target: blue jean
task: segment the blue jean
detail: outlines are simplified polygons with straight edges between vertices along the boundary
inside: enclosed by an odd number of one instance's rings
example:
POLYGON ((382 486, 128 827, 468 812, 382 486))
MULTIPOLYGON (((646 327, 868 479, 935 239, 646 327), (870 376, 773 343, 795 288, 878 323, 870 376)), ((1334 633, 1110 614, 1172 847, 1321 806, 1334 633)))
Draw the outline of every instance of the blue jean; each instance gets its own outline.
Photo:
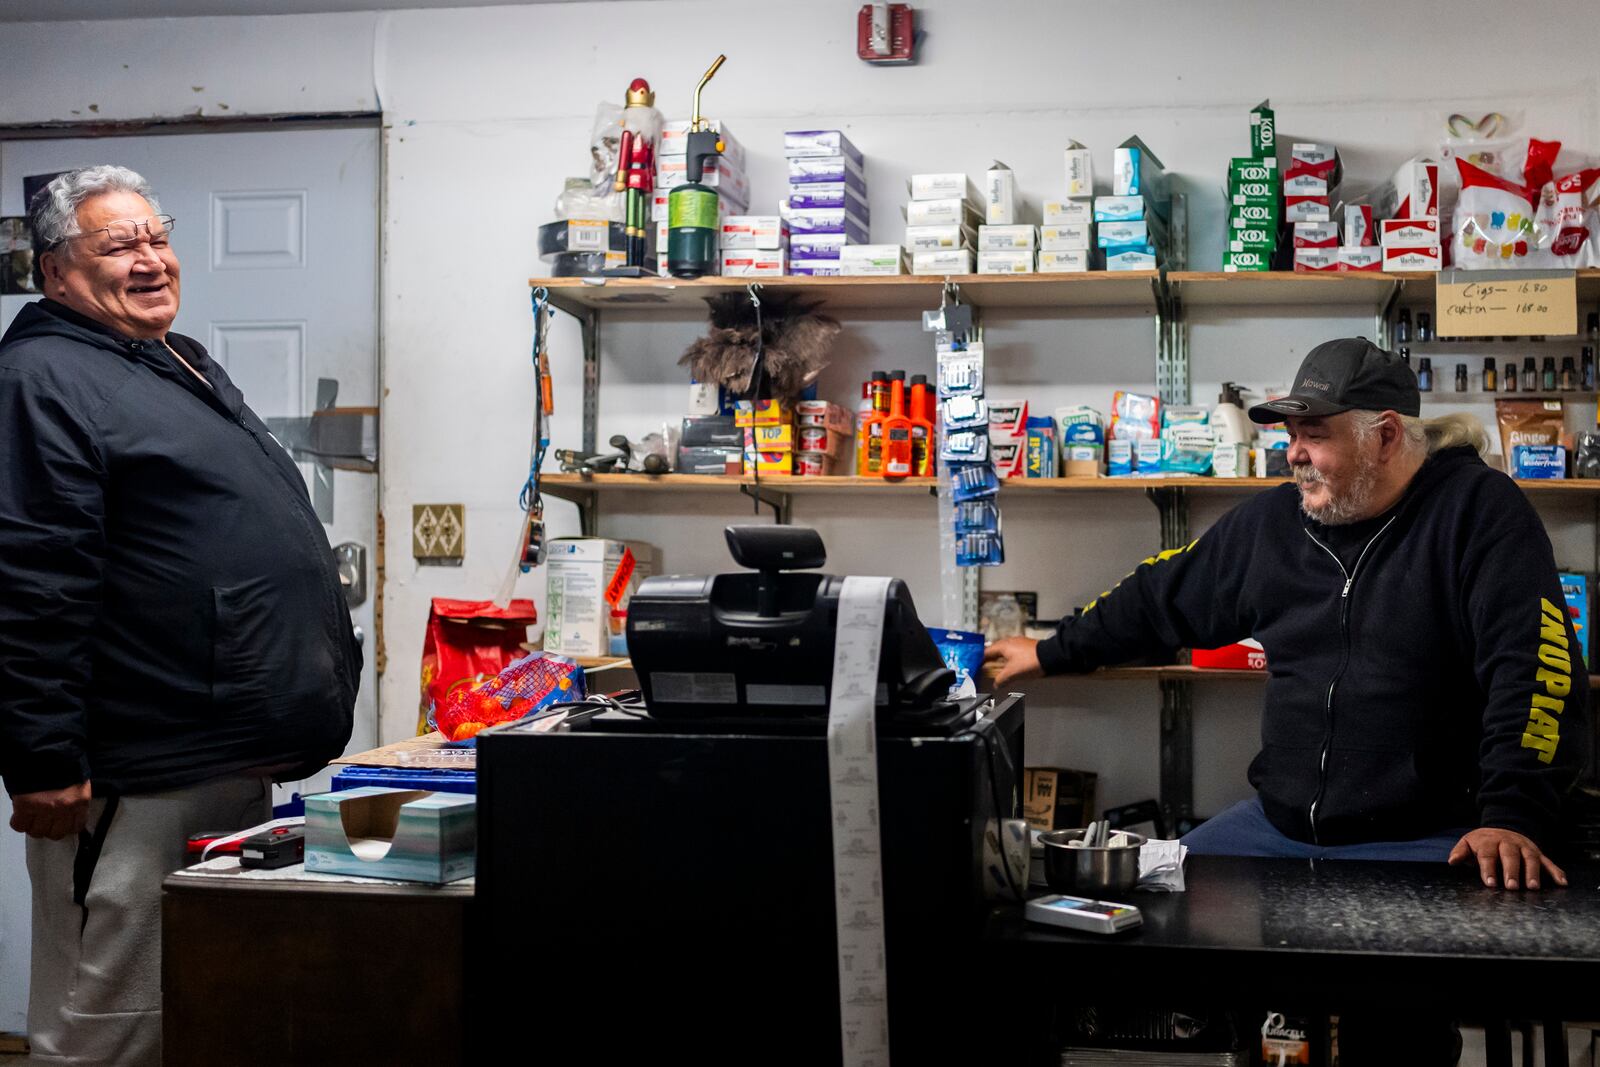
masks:
POLYGON ((1285 836, 1267 819, 1258 796, 1236 804, 1210 819, 1180 839, 1193 853, 1204 854, 1309 859, 1339 859, 1444 862, 1454 846, 1470 828, 1458 829, 1410 841, 1374 842, 1339 846, 1322 846, 1301 842, 1285 836))

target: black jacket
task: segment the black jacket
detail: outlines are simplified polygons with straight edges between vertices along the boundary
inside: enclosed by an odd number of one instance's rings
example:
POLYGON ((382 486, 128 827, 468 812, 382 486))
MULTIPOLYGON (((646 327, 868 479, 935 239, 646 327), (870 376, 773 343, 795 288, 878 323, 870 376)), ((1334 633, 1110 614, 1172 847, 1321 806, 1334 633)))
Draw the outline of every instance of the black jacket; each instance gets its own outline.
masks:
POLYGON ((1430 456, 1392 513, 1351 570, 1325 547, 1328 530, 1304 517, 1293 484, 1266 491, 1229 512, 1191 546, 1152 558, 1037 647, 1047 673, 1088 670, 1175 647, 1210 648, 1254 636, 1265 648, 1269 673, 1258 753, 1248 774, 1272 823, 1293 839, 1324 844, 1409 839, 1458 826, 1509 828, 1546 844, 1558 820, 1560 798, 1582 769, 1589 745, 1588 677, 1565 606, 1547 533, 1515 482, 1482 463, 1471 448, 1453 448, 1430 456))
POLYGON ((240 770, 294 764, 283 780, 305 776, 337 756, 350 736, 360 660, 327 538, 309 502, 302 474, 199 343, 173 333, 167 339, 215 388, 198 383, 157 341, 129 341, 52 301, 25 306, 0 343, 0 685, 0 771, 11 794, 61 788, 91 778, 97 795, 169 790, 240 770))

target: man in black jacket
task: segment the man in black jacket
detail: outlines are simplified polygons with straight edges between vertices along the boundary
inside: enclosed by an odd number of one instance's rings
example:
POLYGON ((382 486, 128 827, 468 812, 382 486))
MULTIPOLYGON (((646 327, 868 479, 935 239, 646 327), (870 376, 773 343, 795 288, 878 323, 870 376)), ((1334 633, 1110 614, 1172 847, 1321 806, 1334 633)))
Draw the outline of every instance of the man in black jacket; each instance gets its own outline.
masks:
POLYGON ((1191 545, 1152 557, 1045 640, 1003 639, 985 653, 1001 684, 1042 673, 1081 672, 1176 648, 1213 648, 1252 636, 1265 648, 1269 673, 1258 753, 1249 770, 1258 796, 1212 818, 1185 839, 1197 852, 1476 861, 1485 886, 1538 888, 1542 871, 1562 885, 1566 877, 1548 856, 1563 794, 1581 769, 1589 738, 1587 670, 1563 599, 1548 535, 1519 487, 1479 458, 1487 442, 1480 427, 1448 418, 1423 424, 1415 378, 1404 362, 1361 338, 1326 342, 1308 353, 1289 395, 1251 409, 1256 422, 1287 422, 1294 483, 1262 493, 1231 511, 1191 545))
POLYGON ((34 914, 30 1033, 40 1062, 123 1065, 160 1063, 159 887, 162 877, 183 865, 185 837, 197 831, 247 828, 271 817, 270 780, 304 777, 338 755, 350 736, 360 660, 325 533, 311 508, 300 471, 199 342, 169 331, 179 307, 180 267, 167 239, 172 225, 142 177, 120 167, 93 167, 58 176, 29 205, 37 282, 48 297, 23 309, 0 343, 0 628, 0 773, 13 802, 12 828, 27 834, 34 914))

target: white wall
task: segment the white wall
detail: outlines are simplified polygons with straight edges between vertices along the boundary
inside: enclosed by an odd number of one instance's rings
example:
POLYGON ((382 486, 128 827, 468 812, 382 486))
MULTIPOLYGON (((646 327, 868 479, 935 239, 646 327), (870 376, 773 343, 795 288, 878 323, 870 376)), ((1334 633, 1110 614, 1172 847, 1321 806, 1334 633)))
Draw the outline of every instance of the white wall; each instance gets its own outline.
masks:
MULTIPOLYGON (((785 128, 842 126, 867 156, 876 240, 897 240, 905 175, 918 170, 980 169, 997 155, 1016 169, 1023 194, 1034 204, 1060 185, 1060 146, 1070 137, 1091 145, 1103 170, 1115 142, 1140 133, 1191 192, 1192 265, 1215 268, 1221 257, 1221 186, 1228 158, 1246 150, 1248 108, 1270 95, 1283 141, 1312 138, 1341 146, 1351 186, 1379 180, 1406 156, 1435 148, 1448 112, 1521 111, 1529 132, 1600 150, 1588 5, 1572 0, 1520 6, 1514 36, 1533 42, 1514 62, 1481 61, 1512 33, 1504 6, 1485 2, 1389 4, 1375 0, 1296 10, 1271 2, 1058 4, 1042 0, 919 4, 926 39, 918 67, 873 69, 853 57, 856 3, 673 1, 332 15, 7 26, 0 38, 0 123, 382 109, 386 118, 383 495, 390 537, 384 623, 390 666, 383 695, 385 740, 401 737, 414 723, 416 671, 430 596, 489 596, 511 560, 530 423, 528 277, 540 273, 531 243, 566 175, 582 172, 595 102, 618 99, 635 74, 650 78, 669 117, 686 114, 694 81, 718 50, 730 57, 703 99, 745 142, 758 206, 782 195, 780 135, 785 128), (461 569, 413 568, 405 544, 412 502, 465 501, 469 557, 461 569)), ((1038 588, 1045 613, 1061 613, 1107 586, 1158 543, 1154 509, 1141 499, 1006 503, 1009 565, 984 577, 989 588, 1038 588)), ((1053 316, 989 315, 994 393, 1016 391, 1047 407, 1068 400, 1104 404, 1115 387, 1153 384, 1151 321, 1109 312, 1053 316)), ((1099 769, 1107 804, 1154 795, 1157 690, 1150 684, 1072 681, 1035 689, 1029 759, 1099 769)), ((1370 314, 1282 308, 1258 319, 1196 313, 1191 337, 1196 400, 1211 402, 1217 381, 1281 382, 1310 345, 1335 334, 1371 331, 1370 314)), ((673 363, 701 326, 696 314, 659 319, 614 315, 606 319, 600 435, 634 433, 682 408, 684 378, 673 363)), ((852 501, 805 501, 795 516, 822 529, 839 570, 901 573, 925 606, 938 603, 931 506, 906 502, 920 530, 895 513, 862 516, 852 501)), ((1240 684, 1198 690, 1196 809, 1206 814, 1247 793, 1242 770, 1254 748, 1260 689, 1240 684)), ((605 520, 606 531, 656 542, 672 571, 699 571, 728 565, 702 504, 657 497, 605 520)), ((930 347, 905 314, 852 315, 822 389, 844 403, 871 367, 928 368, 930 347)), ((561 320, 554 333, 558 444, 578 443, 580 351, 575 325, 561 320)), ((1593 546, 1580 509, 1556 510, 1551 516, 1563 564, 1590 565, 1593 546)), ((570 507, 554 504, 555 532, 576 532, 570 507)), ((1197 531, 1216 514, 1208 504, 1195 509, 1197 531)), ((537 575, 518 590, 543 600, 537 575)))

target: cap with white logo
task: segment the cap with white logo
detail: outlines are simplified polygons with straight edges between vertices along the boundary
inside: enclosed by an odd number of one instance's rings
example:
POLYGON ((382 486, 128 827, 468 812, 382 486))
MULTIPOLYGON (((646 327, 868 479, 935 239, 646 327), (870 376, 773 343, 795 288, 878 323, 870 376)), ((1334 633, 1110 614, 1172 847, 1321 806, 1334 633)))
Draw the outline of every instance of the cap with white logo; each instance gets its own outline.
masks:
POLYGON ((1249 410, 1249 418, 1258 423, 1276 423, 1288 416, 1319 417, 1356 409, 1377 411, 1392 410, 1407 416, 1420 416, 1420 394, 1414 373, 1403 360, 1362 337, 1331 340, 1313 348, 1300 366, 1288 395, 1256 405, 1249 410))

